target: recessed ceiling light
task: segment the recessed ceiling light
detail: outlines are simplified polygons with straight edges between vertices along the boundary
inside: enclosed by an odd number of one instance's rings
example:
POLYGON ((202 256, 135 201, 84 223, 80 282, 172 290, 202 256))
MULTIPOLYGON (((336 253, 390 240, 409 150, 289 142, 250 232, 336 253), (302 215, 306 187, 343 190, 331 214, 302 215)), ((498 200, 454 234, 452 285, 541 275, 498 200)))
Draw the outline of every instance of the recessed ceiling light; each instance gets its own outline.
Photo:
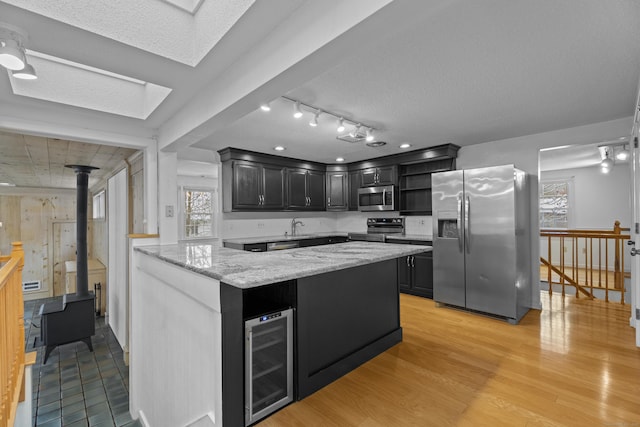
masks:
POLYGON ((267 103, 263 104, 260 107, 262 111, 269 112, 271 109, 270 105, 267 103))
POLYGON ((336 161, 339 162, 344 162, 345 160, 344 158, 340 157, 336 158, 336 161))
POLYGON ((285 149, 285 147, 281 146, 278 146, 274 147, 274 150, 279 151, 284 151, 285 149))
POLYGON ((404 143, 399 146, 401 149, 405 149, 411 147, 411 144, 407 143, 404 143))

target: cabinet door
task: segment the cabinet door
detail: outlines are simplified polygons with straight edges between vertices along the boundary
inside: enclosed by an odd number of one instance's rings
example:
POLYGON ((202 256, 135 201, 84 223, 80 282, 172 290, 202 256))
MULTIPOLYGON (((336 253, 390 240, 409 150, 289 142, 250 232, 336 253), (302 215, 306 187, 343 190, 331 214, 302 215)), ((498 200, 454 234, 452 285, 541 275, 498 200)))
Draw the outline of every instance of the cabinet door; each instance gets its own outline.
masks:
POLYGON ((288 192, 287 190, 288 198, 288 203, 287 207, 291 209, 307 209, 306 179, 307 170, 298 169, 288 169, 287 174, 288 192))
POLYGON ((362 170, 360 174, 361 186, 370 186, 378 184, 376 180, 377 176, 377 169, 375 168, 372 168, 368 169, 362 170))
POLYGON ((377 183, 380 185, 392 185, 397 183, 397 168, 394 166, 388 166, 390 167, 377 168, 377 183))
POLYGON ((415 293, 429 298, 433 298, 433 263, 432 252, 424 252, 419 254, 414 255, 412 264, 413 268, 413 279, 412 288, 415 293))
POLYGON ((285 170, 283 167, 270 165, 263 165, 262 170, 262 184, 263 190, 262 194, 263 198, 262 204, 262 208, 273 210, 280 210, 284 209, 285 183, 285 177, 284 179, 285 170))
POLYGON ((406 256, 404 257, 398 258, 398 283, 400 291, 406 291, 410 290, 411 286, 411 275, 410 256, 406 256))
POLYGON ((318 210, 325 211, 325 172, 309 171, 307 173, 307 196, 309 201, 307 207, 311 210, 318 210))
POLYGON ((360 171, 353 171, 349 173, 349 184, 348 209, 351 211, 358 211, 358 190, 361 185, 361 175, 360 171))
POLYGON ((327 210, 336 211, 343 210, 347 210, 348 204, 347 197, 348 193, 347 180, 348 177, 347 172, 327 172, 327 210))
POLYGON ((233 163, 232 205, 234 209, 254 209, 261 208, 260 200, 262 195, 261 186, 261 177, 262 169, 261 165, 248 162, 238 162, 233 163))

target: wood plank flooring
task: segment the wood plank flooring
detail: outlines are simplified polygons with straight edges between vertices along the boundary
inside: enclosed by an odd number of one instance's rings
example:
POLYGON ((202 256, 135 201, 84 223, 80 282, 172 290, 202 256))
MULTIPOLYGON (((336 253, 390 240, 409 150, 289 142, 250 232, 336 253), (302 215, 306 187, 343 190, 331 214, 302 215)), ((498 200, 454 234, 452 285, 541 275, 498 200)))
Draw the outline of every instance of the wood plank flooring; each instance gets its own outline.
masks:
POLYGON ((449 308, 436 308, 432 300, 401 294, 401 321, 404 331, 404 341, 304 400, 292 404, 258 424, 262 427, 291 426, 360 426, 364 427, 413 426, 640 426, 640 349, 635 346, 635 331, 629 325, 630 306, 579 299, 541 292, 543 311, 531 310, 516 327, 502 321, 449 308))

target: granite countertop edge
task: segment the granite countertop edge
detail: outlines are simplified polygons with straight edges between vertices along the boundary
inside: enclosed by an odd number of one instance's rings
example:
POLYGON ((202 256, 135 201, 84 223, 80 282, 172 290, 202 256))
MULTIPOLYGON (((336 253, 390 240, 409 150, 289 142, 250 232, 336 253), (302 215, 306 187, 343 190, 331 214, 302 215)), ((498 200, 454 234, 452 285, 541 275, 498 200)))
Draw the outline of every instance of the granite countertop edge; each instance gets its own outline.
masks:
POLYGON ((134 250, 195 273, 200 274, 241 289, 246 289, 346 269, 432 250, 431 246, 395 244, 370 242, 348 242, 343 243, 270 252, 250 252, 227 248, 221 248, 208 244, 200 245, 184 244, 144 246, 134 248, 134 250), (200 266, 188 261, 188 254, 193 248, 211 251, 209 259, 199 258, 198 260, 207 262, 207 266, 200 266))
MULTIPOLYGON (((222 239, 222 243, 247 244, 253 244, 277 242, 303 240, 326 237, 339 236, 346 237, 353 232, 340 231, 335 232, 322 232, 301 234, 295 236, 287 235, 255 237, 239 238, 230 238, 222 239)), ((432 235, 412 234, 389 234, 388 238, 403 240, 428 241, 432 241, 432 235)), ((367 231, 362 232, 358 232, 358 234, 363 234, 367 231)))

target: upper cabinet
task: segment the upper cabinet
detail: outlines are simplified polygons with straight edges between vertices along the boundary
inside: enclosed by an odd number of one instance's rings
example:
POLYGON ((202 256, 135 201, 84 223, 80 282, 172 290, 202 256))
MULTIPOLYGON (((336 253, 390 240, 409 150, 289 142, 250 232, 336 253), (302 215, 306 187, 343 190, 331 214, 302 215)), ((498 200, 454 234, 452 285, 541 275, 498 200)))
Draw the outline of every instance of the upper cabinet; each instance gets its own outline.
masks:
POLYGON ((321 210, 325 211, 325 165, 292 159, 231 148, 227 148, 219 151, 222 164, 222 184, 223 206, 224 212, 247 211, 321 210))
POLYGON ((348 209, 349 189, 348 184, 349 174, 345 167, 343 170, 329 170, 329 166, 326 175, 326 184, 327 204, 326 209, 329 211, 342 211, 348 209))
POLYGON ((223 164, 223 179, 229 178, 229 185, 223 189, 223 203, 223 208, 225 212, 241 210, 279 210, 284 209, 285 183, 285 168, 280 166, 252 162, 240 160, 236 160, 223 164), (229 192, 232 197, 227 197, 229 192))
POLYGON ((287 209, 294 210, 310 210, 314 211, 321 210, 325 210, 325 172, 303 169, 288 169, 287 172, 287 197, 287 209))
POLYGON ((358 209, 358 188, 381 185, 397 185, 399 213, 403 215, 431 215, 431 173, 441 171, 455 169, 455 160, 459 146, 447 144, 426 149, 386 156, 346 165, 328 165, 232 148, 227 148, 219 151, 222 165, 223 212, 242 211, 341 211, 358 209))
POLYGON ((395 166, 378 167, 365 169, 361 171, 361 182, 360 186, 364 187, 368 186, 385 185, 393 185, 397 183, 397 167, 395 166))

